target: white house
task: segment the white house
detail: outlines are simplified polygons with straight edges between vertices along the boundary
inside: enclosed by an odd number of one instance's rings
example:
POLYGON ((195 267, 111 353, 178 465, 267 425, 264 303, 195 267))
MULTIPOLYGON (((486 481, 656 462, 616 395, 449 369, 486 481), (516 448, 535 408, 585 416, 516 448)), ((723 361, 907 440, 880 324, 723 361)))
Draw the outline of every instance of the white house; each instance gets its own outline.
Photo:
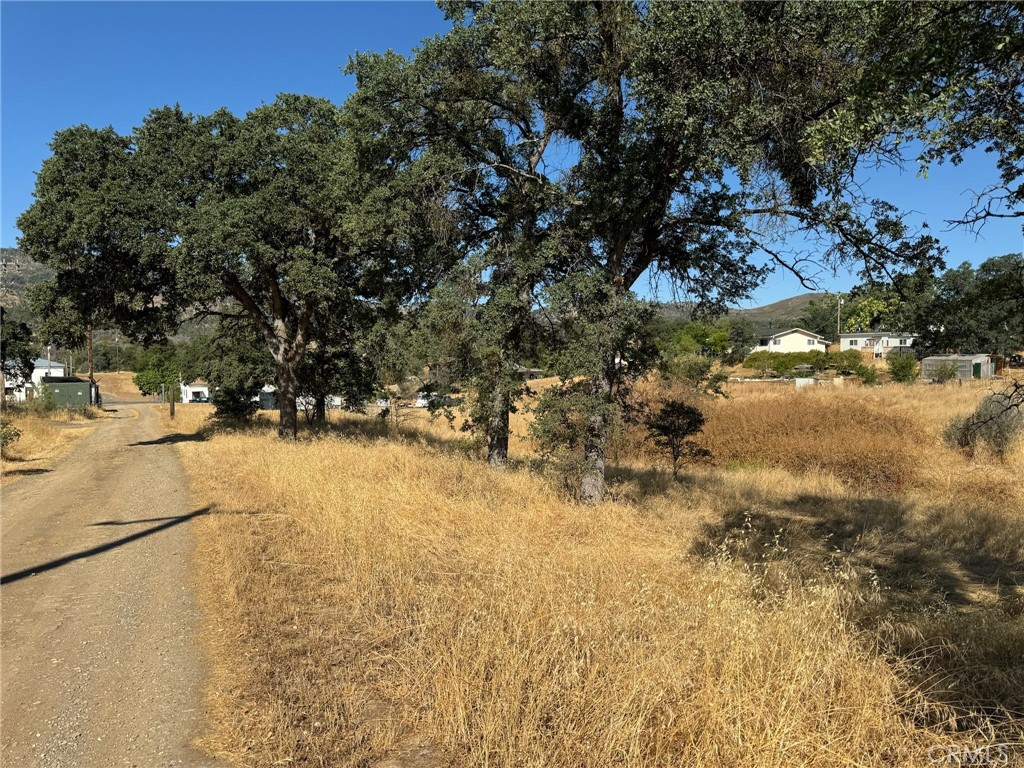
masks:
POLYGON ((754 348, 754 352, 764 351, 784 353, 803 352, 817 350, 824 352, 828 350, 828 341, 823 337, 800 328, 792 328, 767 337, 761 338, 759 344, 754 348))
POLYGON ((868 348, 874 358, 884 358, 893 348, 908 349, 919 335, 892 331, 878 331, 876 332, 865 332, 840 334, 840 351, 855 350, 862 351, 868 348))
POLYGON ((185 403, 194 402, 208 402, 210 398, 209 386, 207 382, 202 380, 198 380, 188 383, 180 383, 181 397, 181 402, 185 403))
POLYGON ((43 358, 39 358, 34 361, 33 370, 30 376, 30 382, 26 382, 10 374, 11 367, 9 363, 5 363, 4 367, 5 373, 4 394, 7 399, 19 402, 31 400, 40 393, 43 377, 65 377, 65 364, 43 358))

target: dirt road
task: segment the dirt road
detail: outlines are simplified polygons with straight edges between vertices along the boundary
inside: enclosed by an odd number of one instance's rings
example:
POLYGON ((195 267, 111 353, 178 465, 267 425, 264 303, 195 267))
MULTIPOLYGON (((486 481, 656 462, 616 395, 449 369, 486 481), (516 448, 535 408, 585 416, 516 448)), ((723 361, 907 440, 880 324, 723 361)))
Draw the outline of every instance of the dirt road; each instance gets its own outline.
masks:
POLYGON ((204 511, 190 505, 185 475, 172 444, 160 435, 152 405, 107 404, 115 410, 51 472, 24 478, 4 491, 2 502, 2 681, 0 727, 3 765, 33 768, 217 766, 190 745, 202 731, 201 702, 204 668, 197 637, 198 619, 189 564, 193 543, 189 520, 204 511))

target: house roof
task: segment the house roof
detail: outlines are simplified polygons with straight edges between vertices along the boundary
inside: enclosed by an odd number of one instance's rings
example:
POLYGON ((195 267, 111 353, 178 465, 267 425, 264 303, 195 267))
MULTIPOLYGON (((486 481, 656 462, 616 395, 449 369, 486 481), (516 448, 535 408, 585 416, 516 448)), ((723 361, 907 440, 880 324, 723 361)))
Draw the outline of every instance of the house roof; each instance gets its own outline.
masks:
POLYGON ((881 337, 895 337, 918 338, 919 334, 895 331, 883 331, 878 331, 863 332, 849 333, 841 333, 839 338, 881 337))
POLYGON ((50 360, 43 358, 37 358, 34 362, 34 366, 37 368, 58 367, 62 369, 65 368, 65 364, 60 362, 50 360))
POLYGON ((767 338, 772 339, 787 335, 794 333, 800 333, 827 343, 827 340, 822 336, 798 327, 796 327, 768 336, 767 338))
POLYGON ((962 354, 940 355, 935 355, 924 358, 922 362, 927 361, 948 361, 955 362, 962 361, 981 362, 990 357, 985 353, 976 353, 974 354, 962 354))

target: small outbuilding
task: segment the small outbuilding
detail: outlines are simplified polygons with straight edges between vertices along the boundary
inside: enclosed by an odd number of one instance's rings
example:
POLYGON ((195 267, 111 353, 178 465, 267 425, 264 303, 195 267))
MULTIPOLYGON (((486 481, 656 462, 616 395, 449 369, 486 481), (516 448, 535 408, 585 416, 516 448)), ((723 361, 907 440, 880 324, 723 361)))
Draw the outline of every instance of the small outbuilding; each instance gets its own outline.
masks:
POLYGON ((54 404, 59 407, 70 408, 87 408, 90 404, 90 382, 77 377, 53 376, 43 376, 40 380, 40 389, 49 392, 53 399, 54 404))
POLYGON ((927 379, 955 378, 960 380, 981 379, 988 379, 995 375, 995 363, 991 356, 986 354, 957 354, 953 355, 937 355, 924 358, 921 362, 921 377, 927 379))
POLYGON ((265 385, 260 391, 257 397, 260 410, 275 410, 279 407, 276 392, 276 387, 272 385, 265 385))
POLYGON ((544 377, 545 374, 543 370, 538 368, 530 368, 517 363, 513 367, 516 374, 522 379, 526 381, 536 380, 544 377))

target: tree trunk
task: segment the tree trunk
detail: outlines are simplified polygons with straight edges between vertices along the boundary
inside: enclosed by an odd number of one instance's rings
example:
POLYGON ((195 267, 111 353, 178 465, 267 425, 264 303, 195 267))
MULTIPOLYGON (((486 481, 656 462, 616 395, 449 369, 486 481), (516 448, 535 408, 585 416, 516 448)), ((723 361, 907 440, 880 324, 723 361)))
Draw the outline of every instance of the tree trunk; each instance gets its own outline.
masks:
POLYGON ((580 490, 580 499, 582 503, 591 505, 603 502, 605 495, 605 482, 606 450, 609 430, 608 411, 611 395, 611 383, 606 375, 601 375, 591 381, 593 398, 598 410, 588 416, 584 440, 584 460, 580 490))
POLYGON ((504 392, 500 383, 496 383, 492 392, 491 412, 487 423, 488 461, 490 466, 496 469, 505 469, 508 457, 510 414, 511 401, 508 393, 504 392))
POLYGON ((326 424, 327 420, 326 415, 326 400, 327 396, 323 394, 318 394, 315 399, 313 418, 314 423, 326 424))
POLYGON ((172 421, 175 416, 175 412, 176 392, 175 388, 172 386, 168 388, 167 392, 169 404, 169 416, 172 421))
POLYGON ((398 429, 399 424, 398 412, 399 406, 399 398, 396 396, 389 396, 388 401, 388 423, 389 429, 393 431, 398 429))
POLYGON ((288 360, 279 360, 277 366, 276 380, 279 411, 279 419, 278 436, 282 439, 295 439, 297 435, 297 366, 288 360))

